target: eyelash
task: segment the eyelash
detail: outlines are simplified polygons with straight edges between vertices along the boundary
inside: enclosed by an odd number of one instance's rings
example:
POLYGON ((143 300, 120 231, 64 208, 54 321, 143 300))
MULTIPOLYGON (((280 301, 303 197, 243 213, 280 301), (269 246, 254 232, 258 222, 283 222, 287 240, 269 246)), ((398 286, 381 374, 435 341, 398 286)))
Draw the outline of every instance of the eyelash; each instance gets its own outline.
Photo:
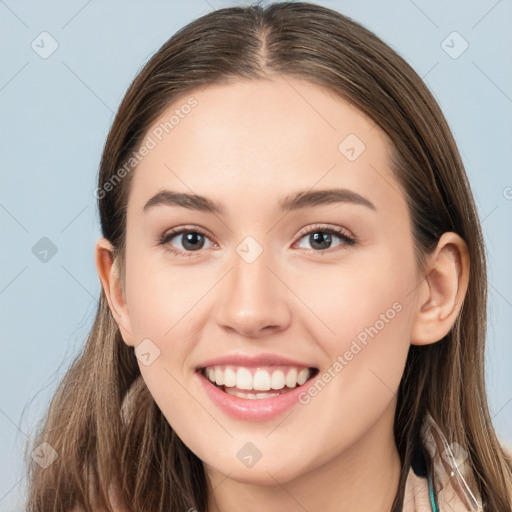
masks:
MULTIPOLYGON (((326 233, 339 237, 344 243, 332 249, 320 250, 309 249, 308 251, 312 251, 314 253, 324 255, 325 253, 329 254, 338 250, 342 250, 347 246, 352 246, 357 243, 356 239, 347 236, 343 230, 339 228, 326 227, 323 225, 313 225, 308 231, 299 233, 296 241, 300 240, 306 235, 317 232, 326 233)), ((208 234, 200 228, 195 227, 193 228, 179 228, 164 233, 160 238, 158 244, 160 246, 166 245, 171 240, 178 235, 186 233, 195 233, 200 234, 205 237, 209 238, 208 234)), ((198 251, 188 251, 184 252, 176 249, 169 245, 165 249, 173 254, 180 257, 193 257, 198 251)))

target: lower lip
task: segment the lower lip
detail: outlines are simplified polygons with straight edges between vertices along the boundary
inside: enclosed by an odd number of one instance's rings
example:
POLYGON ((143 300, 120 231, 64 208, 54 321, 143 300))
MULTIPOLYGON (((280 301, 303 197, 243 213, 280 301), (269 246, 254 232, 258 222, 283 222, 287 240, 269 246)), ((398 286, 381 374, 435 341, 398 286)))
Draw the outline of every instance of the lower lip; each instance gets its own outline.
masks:
POLYGON ((213 403, 217 405, 222 411, 234 418, 242 420, 253 421, 263 421, 272 419, 281 415, 287 410, 300 403, 298 397, 307 387, 309 380, 304 384, 282 394, 273 397, 261 399, 246 399, 227 394, 212 383, 200 372, 197 372, 200 384, 213 403))

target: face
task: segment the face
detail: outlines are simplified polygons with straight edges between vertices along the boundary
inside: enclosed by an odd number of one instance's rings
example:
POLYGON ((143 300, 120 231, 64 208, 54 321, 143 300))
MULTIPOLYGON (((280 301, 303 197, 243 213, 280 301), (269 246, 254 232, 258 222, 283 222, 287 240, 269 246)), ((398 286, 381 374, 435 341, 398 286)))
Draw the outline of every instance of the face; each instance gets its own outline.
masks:
POLYGON ((347 102, 320 87, 301 80, 279 77, 272 81, 244 81, 198 89, 174 102, 149 130, 145 142, 149 149, 134 172, 127 209, 125 342, 136 347, 141 373, 152 395, 173 429, 213 474, 217 471, 241 482, 287 482, 324 465, 371 451, 370 445, 391 441, 395 398, 410 343, 417 277, 408 206, 388 165, 389 145, 387 138, 371 120, 347 102), (195 199, 171 194, 197 195, 207 199, 195 199))

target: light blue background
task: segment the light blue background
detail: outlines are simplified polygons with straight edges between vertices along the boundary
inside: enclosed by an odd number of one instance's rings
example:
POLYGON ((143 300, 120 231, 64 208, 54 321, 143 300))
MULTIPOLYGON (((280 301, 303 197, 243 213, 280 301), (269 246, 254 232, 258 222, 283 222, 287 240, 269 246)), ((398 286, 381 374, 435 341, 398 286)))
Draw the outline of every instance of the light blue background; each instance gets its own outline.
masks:
MULTIPOLYGON (((0 235, 1 243, 0 300, 2 344, 0 418, 0 511, 18 510, 25 483, 21 454, 27 439, 61 378, 91 328, 100 287, 94 265, 94 244, 100 234, 93 192, 103 144, 117 106, 139 68, 178 28, 213 9, 248 3, 207 0, 124 2, 117 0, 26 1, 0 0, 0 35, 3 58, 0 72, 1 142, 0 235), (58 42, 58 50, 45 60, 30 47, 33 40, 45 30, 58 42), (31 251, 41 237, 48 237, 59 249, 55 256, 43 264, 31 251)), ((512 447, 512 396, 510 319, 512 315, 512 188, 512 106, 512 2, 508 0, 451 1, 401 0, 392 1, 318 1, 363 23, 399 52, 424 78, 441 105, 456 138, 475 194, 487 244, 490 288, 487 358, 487 378, 490 406, 499 438, 512 447), (440 43, 455 30, 470 44, 458 59, 450 58, 440 43)))

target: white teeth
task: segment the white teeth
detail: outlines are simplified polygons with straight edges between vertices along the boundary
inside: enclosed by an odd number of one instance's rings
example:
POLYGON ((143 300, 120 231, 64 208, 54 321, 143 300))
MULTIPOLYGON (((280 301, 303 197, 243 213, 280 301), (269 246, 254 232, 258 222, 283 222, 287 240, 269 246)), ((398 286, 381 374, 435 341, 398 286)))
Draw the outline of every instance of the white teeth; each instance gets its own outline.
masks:
MULTIPOLYGON (((239 367, 220 365, 206 368, 205 375, 210 381, 218 385, 227 388, 237 388, 237 390, 258 391, 269 391, 274 390, 278 391, 286 388, 294 388, 303 384, 307 381, 311 374, 309 368, 282 367, 272 370, 263 368, 251 369, 247 367, 239 367)), ((256 398, 260 395, 267 395, 260 392, 257 396, 253 394, 243 398, 256 398)), ((270 396, 275 396, 277 393, 270 392, 270 396)))
POLYGON ((238 368, 236 376, 236 387, 240 389, 244 389, 249 390, 253 389, 252 380, 253 382, 251 371, 246 368, 240 367, 242 368, 238 368))
POLYGON ((226 388, 226 393, 235 396, 242 398, 251 399, 261 399, 268 398, 276 396, 280 395, 279 394, 278 392, 268 393, 263 393, 239 392, 235 390, 230 388, 226 388))
POLYGON ((263 370, 257 370, 254 376, 253 381, 253 389, 258 390, 265 391, 270 390, 271 378, 268 372, 263 370))
POLYGON ((297 379, 297 384, 300 385, 304 384, 308 378, 309 376, 309 370, 307 369, 302 369, 299 373, 297 379))
POLYGON ((279 370, 277 370, 272 373, 271 384, 271 388, 277 390, 281 389, 285 387, 285 377, 283 371, 279 370))
POLYGON ((215 381, 218 386, 219 384, 219 386, 224 384, 224 372, 220 369, 222 368, 217 367, 216 369, 215 367, 215 381))
POLYGON ((236 385, 236 381, 237 379, 235 371, 231 368, 230 369, 229 367, 225 369, 224 374, 224 385, 227 387, 235 387, 236 385))
POLYGON ((292 368, 293 369, 289 370, 286 376, 285 382, 287 387, 293 388, 296 386, 297 382, 297 376, 298 374, 296 369, 292 368))

